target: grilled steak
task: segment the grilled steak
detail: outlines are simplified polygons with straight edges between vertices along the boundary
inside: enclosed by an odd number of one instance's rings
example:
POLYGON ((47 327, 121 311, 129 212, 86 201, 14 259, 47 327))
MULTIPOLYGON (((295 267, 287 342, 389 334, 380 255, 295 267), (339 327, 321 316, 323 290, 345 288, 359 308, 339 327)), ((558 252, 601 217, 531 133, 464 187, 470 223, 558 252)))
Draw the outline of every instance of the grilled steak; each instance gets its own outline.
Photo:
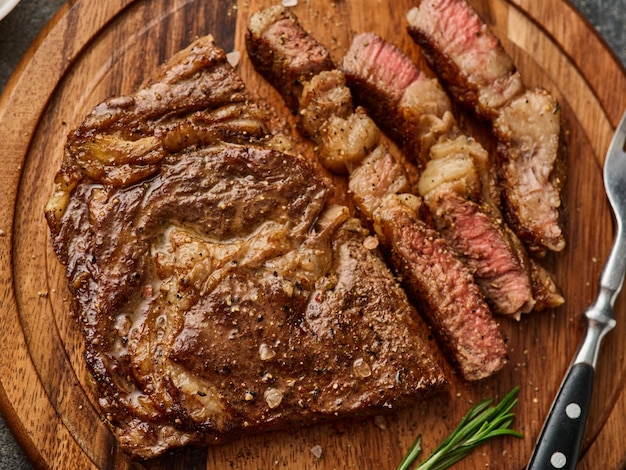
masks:
POLYGON ((254 104, 221 50, 206 36, 175 56, 138 92, 102 102, 68 138, 62 167, 57 175, 55 192, 45 210, 56 253, 64 265, 83 331, 87 366, 95 381, 95 392, 102 412, 124 450, 137 457, 150 458, 182 445, 216 443, 247 433, 296 426, 331 418, 365 415, 419 400, 441 390, 446 383, 426 337, 427 331, 376 249, 368 242, 369 233, 345 206, 333 204, 329 182, 317 164, 290 152, 284 138, 278 151, 264 124, 264 116, 254 104))
POLYGON ((546 250, 561 251, 565 245, 562 223, 563 209, 560 194, 564 178, 563 150, 560 127, 560 108, 555 99, 543 89, 527 90, 510 57, 488 27, 465 0, 424 0, 408 12, 409 33, 422 48, 431 66, 445 83, 455 99, 472 109, 479 116, 489 120, 498 139, 499 171, 503 200, 503 210, 509 224, 532 252, 542 255, 546 250))
POLYGON ((375 228, 397 271, 403 273, 403 282, 409 293, 420 306, 421 313, 428 319, 444 350, 466 380, 477 380, 492 375, 506 364, 506 350, 502 337, 480 292, 467 269, 457 258, 438 233, 417 216, 418 199, 410 193, 409 177, 401 160, 392 154, 386 146, 380 143, 378 128, 359 107, 355 109, 343 72, 336 70, 318 70, 316 58, 325 55, 323 46, 311 38, 301 42, 284 43, 280 37, 305 37, 306 33, 293 14, 281 7, 273 7, 256 13, 251 20, 246 40, 249 55, 256 69, 272 83, 276 82, 287 103, 301 90, 299 108, 291 108, 300 117, 300 127, 317 145, 321 161, 328 169, 349 173, 349 187, 358 208, 368 223, 375 228), (293 72, 275 71, 277 62, 283 67, 306 71, 290 92, 283 91, 280 76, 292 76, 293 72), (398 229, 394 222, 388 220, 388 214, 407 214, 398 229), (441 282, 437 272, 447 272, 449 282, 441 282), (463 302, 456 302, 457 293, 463 296, 463 302), (422 249, 412 250, 419 244, 427 245, 422 249), (274 33, 277 28, 283 32, 281 36, 274 33), (464 328, 456 328, 460 324, 469 325, 464 328), (313 64, 306 67, 309 57, 313 64), (295 31, 286 33, 288 27, 295 31))
POLYGON ((565 178, 564 148, 560 128, 560 107, 556 100, 545 90, 527 90, 523 95, 518 97, 500 110, 500 114, 493 122, 493 130, 498 139, 497 148, 501 163, 500 168, 500 178, 503 182, 502 191, 503 210, 511 226, 527 244, 530 250, 540 255, 546 250, 560 251, 566 246, 562 226, 563 211, 561 200, 561 191, 565 178))
POLYGON ((448 138, 459 134, 451 108, 450 100, 437 81, 426 77, 403 52, 374 33, 360 33, 353 37, 352 42, 342 61, 341 68, 356 102, 364 107, 380 128, 397 142, 409 158, 417 163, 420 169, 424 168, 430 159, 430 149, 441 137, 448 138))

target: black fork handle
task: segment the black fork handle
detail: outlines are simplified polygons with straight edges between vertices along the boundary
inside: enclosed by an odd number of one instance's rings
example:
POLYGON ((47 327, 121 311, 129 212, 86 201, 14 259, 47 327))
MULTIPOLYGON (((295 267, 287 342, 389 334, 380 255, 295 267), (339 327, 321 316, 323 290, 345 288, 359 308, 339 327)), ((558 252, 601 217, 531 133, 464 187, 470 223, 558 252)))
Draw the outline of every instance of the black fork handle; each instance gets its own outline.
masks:
POLYGON ((553 404, 526 470, 544 470, 559 469, 575 470, 578 460, 592 395, 595 373, 594 367, 586 363, 578 363, 571 366, 562 384, 553 404))

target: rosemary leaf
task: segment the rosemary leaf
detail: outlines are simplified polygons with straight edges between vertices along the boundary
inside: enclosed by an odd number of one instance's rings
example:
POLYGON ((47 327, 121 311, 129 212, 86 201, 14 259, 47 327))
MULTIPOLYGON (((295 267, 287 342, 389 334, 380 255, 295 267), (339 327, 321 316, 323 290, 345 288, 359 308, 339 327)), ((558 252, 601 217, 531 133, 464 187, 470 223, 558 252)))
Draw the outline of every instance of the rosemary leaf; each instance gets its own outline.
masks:
POLYGON ((417 457, 421 451, 421 435, 418 436, 413 443, 407 452, 397 468, 397 470, 408 470, 417 457))

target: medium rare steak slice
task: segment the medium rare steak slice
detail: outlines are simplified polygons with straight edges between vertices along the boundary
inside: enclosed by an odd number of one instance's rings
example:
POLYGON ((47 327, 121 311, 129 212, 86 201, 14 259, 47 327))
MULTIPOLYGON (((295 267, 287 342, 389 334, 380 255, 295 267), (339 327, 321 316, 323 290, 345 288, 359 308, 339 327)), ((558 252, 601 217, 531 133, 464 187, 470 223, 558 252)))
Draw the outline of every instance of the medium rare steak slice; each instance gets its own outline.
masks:
POLYGON ((479 16, 465 0, 423 0, 407 14, 409 33, 422 48, 431 66, 445 83, 455 99, 473 109, 477 115, 490 121, 498 141, 499 175, 503 199, 503 211, 509 224, 532 252, 542 255, 546 250, 561 251, 565 245, 562 223, 564 211, 561 194, 565 173, 564 153, 560 125, 560 108, 556 100, 544 90, 527 90, 509 55, 479 16))
POLYGON ((151 458, 181 445, 217 443, 250 433, 309 424, 323 420, 365 415, 415 402, 441 390, 446 382, 427 337, 428 332, 362 227, 345 206, 332 204, 332 189, 320 166, 289 150, 284 138, 278 152, 262 121, 264 116, 253 104, 238 76, 226 61, 226 54, 206 36, 168 61, 145 86, 135 93, 101 103, 69 137, 55 190, 46 209, 55 251, 64 265, 85 341, 85 357, 102 413, 124 450, 136 457, 151 458))
POLYGON ((464 0, 420 0, 407 14, 409 34, 422 48, 427 59, 434 67, 440 79, 445 82, 455 99, 473 109, 481 116, 489 120, 496 118, 500 108, 525 91, 522 79, 511 58, 503 49, 500 42, 469 4, 464 0))
MULTIPOLYGON (((310 56, 312 61, 322 53, 323 46, 311 38, 306 40, 307 47, 302 47, 300 42, 287 43, 280 41, 273 32, 277 22, 283 31, 287 28, 294 29, 286 37, 302 37, 307 34, 294 15, 280 7, 273 7, 256 13, 252 18, 246 39, 249 55, 258 71, 273 84, 276 72, 273 64, 280 63, 284 67, 311 70, 309 77, 294 85, 302 89, 298 109, 292 110, 299 115, 301 129, 316 143, 321 162, 332 171, 349 173, 349 188, 357 207, 368 224, 373 226, 386 250, 400 255, 389 257, 397 270, 408 274, 402 278, 411 296, 419 300, 422 312, 436 332, 451 360, 466 380, 477 380, 490 376, 503 367, 506 362, 506 349, 501 335, 488 307, 466 268, 450 249, 441 249, 446 243, 437 232, 416 216, 405 220, 403 231, 383 230, 382 225, 393 208, 401 213, 406 207, 403 200, 420 201, 410 192, 410 179, 401 160, 380 142, 378 128, 360 108, 355 108, 343 73, 338 69, 317 71, 315 66, 303 66, 310 56), (450 282, 437 284, 438 278, 430 274, 434 268, 444 272, 449 269, 450 282), (472 357, 476 351, 484 348, 483 355, 493 354, 493 360, 486 361, 472 357), (411 246, 416 240, 429 246, 413 253, 411 246), (480 323, 471 328, 454 328, 458 323, 469 324, 480 323), (465 295, 463 302, 454 302, 455 296, 460 291, 465 295), (265 52, 259 54, 255 52, 261 49, 265 52), (469 335, 461 339, 457 335, 469 335)), ((285 97, 297 95, 296 90, 285 97)))

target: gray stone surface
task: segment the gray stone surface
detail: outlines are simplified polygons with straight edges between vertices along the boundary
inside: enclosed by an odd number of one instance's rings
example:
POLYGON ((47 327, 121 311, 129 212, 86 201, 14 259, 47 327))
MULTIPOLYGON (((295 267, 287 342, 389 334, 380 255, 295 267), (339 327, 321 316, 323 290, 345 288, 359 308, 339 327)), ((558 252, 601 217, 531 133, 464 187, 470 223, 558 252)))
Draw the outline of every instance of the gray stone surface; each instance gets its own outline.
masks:
POLYGON ((620 59, 623 65, 626 66, 626 0, 574 0, 572 2, 583 14, 607 42, 620 59))
POLYGON ((44 26, 66 0, 22 0, 11 13, 0 22, 0 90, 4 89, 7 80, 23 55, 44 26))
MULTIPOLYGON (((4 88, 13 70, 41 29, 64 2, 60 0, 23 0, 4 20, 0 21, 0 91, 4 88)), ((624 25, 626 21, 626 0, 573 0, 573 4, 581 11, 606 40, 626 67, 626 29, 624 25)), ((0 470, 26 470, 32 467, 0 417, 0 470)))

